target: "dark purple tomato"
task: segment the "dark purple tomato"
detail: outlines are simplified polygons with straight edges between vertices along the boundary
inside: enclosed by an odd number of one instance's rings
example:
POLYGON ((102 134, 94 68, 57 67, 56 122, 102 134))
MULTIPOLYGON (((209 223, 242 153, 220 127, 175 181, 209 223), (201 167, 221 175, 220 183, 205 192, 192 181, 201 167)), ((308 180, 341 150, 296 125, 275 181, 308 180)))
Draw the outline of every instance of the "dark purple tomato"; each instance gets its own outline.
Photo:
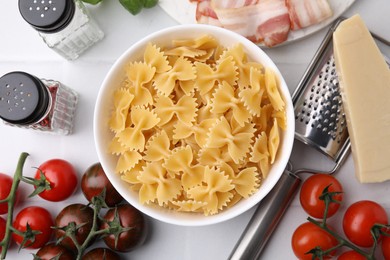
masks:
POLYGON ((120 260, 120 256, 115 252, 107 248, 96 248, 94 249, 93 249, 87 253, 82 257, 82 260, 120 260))
POLYGON ((59 245, 57 245, 54 243, 50 243, 40 248, 36 254, 37 257, 40 257, 37 259, 44 260, 50 260, 54 259, 59 260, 74 260, 75 258, 75 254, 71 251, 63 246, 59 245))
POLYGON ((95 163, 86 170, 82 177, 81 184, 81 188, 85 197, 91 202, 92 198, 100 194, 105 187, 106 191, 105 201, 108 207, 112 207, 118 204, 123 201, 122 197, 115 189, 107 177, 100 163, 95 163))
POLYGON ((130 228, 130 229, 119 234, 119 236, 117 240, 117 244, 115 244, 116 239, 114 233, 104 237, 103 239, 107 246, 115 251, 124 252, 130 251, 141 245, 145 240, 147 231, 145 218, 141 212, 129 204, 122 204, 114 208, 109 209, 105 215, 104 220, 101 226, 101 230, 109 227, 109 222, 113 221, 117 210, 117 213, 119 218, 120 226, 124 228, 130 228))
MULTIPOLYGON (((55 231, 55 236, 57 240, 65 235, 65 230, 59 229, 68 226, 69 223, 73 223, 77 226, 79 226, 75 233, 76 239, 80 245, 85 241, 92 228, 93 222, 93 217, 94 213, 92 208, 82 204, 72 204, 65 207, 57 216, 55 220, 55 225, 57 228, 55 231)), ((73 242, 68 236, 62 240, 60 244, 76 252, 76 247, 73 242)))

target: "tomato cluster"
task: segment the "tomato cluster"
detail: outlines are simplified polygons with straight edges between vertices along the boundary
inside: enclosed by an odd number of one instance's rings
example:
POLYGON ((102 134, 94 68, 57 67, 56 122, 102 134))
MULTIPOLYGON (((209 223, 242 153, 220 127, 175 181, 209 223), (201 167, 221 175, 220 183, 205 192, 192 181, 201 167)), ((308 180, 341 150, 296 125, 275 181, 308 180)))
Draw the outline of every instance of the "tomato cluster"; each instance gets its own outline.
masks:
POLYGON ((347 240, 337 233, 332 226, 325 222, 326 220, 336 214, 343 199, 343 188, 339 181, 333 176, 325 174, 316 174, 311 176, 303 183, 300 193, 300 202, 302 207, 309 216, 309 221, 299 226, 294 232, 292 236, 292 248, 295 255, 300 259, 328 259, 335 255, 336 251, 339 247, 346 246, 352 249, 341 254, 337 259, 365 259, 373 254, 374 249, 369 252, 365 251, 364 248, 371 248, 375 249, 377 243, 381 241, 381 247, 383 255, 386 260, 390 258, 390 228, 388 224, 388 217, 384 208, 379 204, 373 201, 366 200, 358 201, 350 205, 344 214, 342 221, 342 227, 347 240))
MULTIPOLYGON (((39 206, 28 206, 19 211, 12 223, 12 239, 23 248, 38 249, 34 259, 82 259, 104 259, 120 259, 118 252, 125 252, 130 251, 141 245, 146 237, 146 223, 142 213, 127 203, 123 203, 123 199, 109 181, 100 163, 96 163, 87 169, 82 176, 80 185, 83 193, 88 201, 88 205, 79 203, 66 205, 54 219, 48 210, 39 206), (97 239, 102 239, 108 248, 96 248, 85 253, 86 249, 97 239)), ((59 159, 53 159, 45 162, 37 168, 36 175, 32 178, 22 176, 21 180, 34 186, 35 190, 31 195, 38 195, 45 200, 57 202, 66 200, 75 192, 78 182, 78 174, 74 167, 69 162, 59 159)), ((14 179, 5 174, 0 174, 0 200, 8 199, 14 179)), ((0 217, 0 242, 2 242, 7 230, 6 220, 0 217)), ((0 203, 0 215, 8 213, 8 203, 0 203)), ((9 245, 2 244, 0 251, 9 245)))

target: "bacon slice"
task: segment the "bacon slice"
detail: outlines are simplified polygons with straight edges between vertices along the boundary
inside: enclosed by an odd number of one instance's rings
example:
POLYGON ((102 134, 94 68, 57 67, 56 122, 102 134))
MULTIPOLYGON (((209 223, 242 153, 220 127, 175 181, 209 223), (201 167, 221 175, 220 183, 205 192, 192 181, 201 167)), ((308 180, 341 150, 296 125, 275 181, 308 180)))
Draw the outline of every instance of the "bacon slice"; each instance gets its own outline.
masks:
POLYGON ((218 1, 211 0, 211 6, 214 10, 220 22, 224 28, 231 30, 240 34, 255 42, 264 42, 264 44, 271 47, 281 43, 287 39, 290 28, 290 21, 288 11, 284 0, 268 0, 250 1, 250 4, 237 8, 218 8, 218 1))
POLYGON ((333 12, 327 0, 286 0, 286 4, 290 14, 291 26, 292 30, 295 30, 304 28, 318 23, 332 16, 333 12))
POLYGON ((245 6, 253 5, 257 4, 259 0, 211 0, 213 3, 214 8, 220 8, 224 9, 231 8, 239 8, 245 6))
POLYGON ((327 0, 189 0, 197 3, 196 15, 196 19, 198 23, 210 24, 226 28, 244 36, 256 43, 263 43, 267 46, 271 47, 279 44, 287 40, 289 31, 303 28, 320 22, 333 15, 333 13, 327 0))
POLYGON ((205 24, 213 25, 222 27, 222 25, 218 19, 218 18, 215 12, 211 6, 211 4, 210 0, 198 0, 197 2, 196 15, 196 20, 198 23, 205 24))

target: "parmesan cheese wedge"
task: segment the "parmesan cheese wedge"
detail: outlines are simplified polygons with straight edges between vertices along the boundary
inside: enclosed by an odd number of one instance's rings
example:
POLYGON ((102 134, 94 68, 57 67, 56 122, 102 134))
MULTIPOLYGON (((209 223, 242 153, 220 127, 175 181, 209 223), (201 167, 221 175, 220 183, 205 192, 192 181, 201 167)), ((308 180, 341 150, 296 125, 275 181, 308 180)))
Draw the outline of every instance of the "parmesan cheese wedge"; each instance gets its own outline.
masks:
POLYGON ((334 52, 336 67, 340 83, 340 87, 343 104, 346 116, 348 131, 350 136, 352 152, 357 179, 362 183, 382 182, 390 179, 390 71, 379 49, 362 19, 359 15, 355 15, 339 24, 333 35, 334 52))

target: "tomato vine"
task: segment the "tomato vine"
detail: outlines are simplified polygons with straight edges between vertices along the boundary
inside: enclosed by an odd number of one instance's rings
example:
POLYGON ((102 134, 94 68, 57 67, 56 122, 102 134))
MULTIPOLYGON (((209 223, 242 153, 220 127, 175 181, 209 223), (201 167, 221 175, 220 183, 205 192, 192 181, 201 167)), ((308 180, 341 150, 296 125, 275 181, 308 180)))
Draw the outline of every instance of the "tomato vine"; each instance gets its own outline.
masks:
MULTIPOLYGON (((121 197, 114 204, 114 208, 106 203, 106 188, 109 189, 109 194, 113 194, 114 187, 108 185, 103 188, 99 194, 92 196, 92 198, 85 196, 89 201, 88 205, 80 204, 71 204, 64 208, 57 217, 54 225, 49 226, 50 231, 55 231, 57 240, 54 246, 60 246, 62 241, 67 240, 71 242, 74 246, 75 259, 78 260, 84 256, 87 248, 97 239, 103 239, 107 246, 116 251, 122 252, 129 251, 142 244, 145 240, 147 228, 143 214, 129 204, 121 204, 121 197), (71 213, 65 209, 77 205, 81 209, 86 208, 94 213, 84 214, 84 218, 80 219, 83 214, 71 213), (102 208, 108 208, 106 216, 102 217, 100 215, 102 208), (79 239, 80 232, 87 232, 83 238, 79 239), (76 223, 72 217, 78 218, 79 223, 76 223), (91 223, 90 228, 85 227, 91 223), (120 246, 118 240, 122 241, 120 246), (126 211, 122 210, 126 207, 126 211), (61 219, 64 221, 57 221, 61 219)), ((0 259, 5 259, 10 241, 12 236, 18 236, 20 241, 20 249, 32 244, 36 241, 38 235, 42 235, 40 230, 36 230, 28 223, 24 223, 26 226, 25 231, 15 228, 15 223, 12 223, 18 187, 21 181, 33 186, 35 189, 30 196, 40 195, 43 192, 52 189, 51 182, 45 178, 45 174, 39 174, 40 177, 36 179, 23 176, 23 167, 28 156, 28 153, 22 153, 19 158, 16 169, 14 174, 10 191, 7 197, 0 200, 0 203, 7 203, 8 215, 5 225, 5 229, 3 221, 1 228, 4 232, 4 236, 0 242, 0 259), (27 240, 31 243, 26 244, 27 240)), ((105 254, 112 252, 108 249, 103 249, 90 254, 95 255, 102 252, 105 254)), ((39 254, 36 254, 33 259, 40 259, 39 254)), ((54 249, 61 253, 62 249, 57 247, 54 249)), ((100 179, 104 175, 104 172, 99 172, 100 179)), ((95 175, 88 173, 88 179, 95 175)), ((90 167, 84 175, 91 171, 90 167)), ((71 248, 64 245, 65 250, 71 248)), ((86 189, 87 194, 91 193, 86 189)), ((45 244, 50 241, 44 241, 45 244)))
POLYGON ((374 242, 372 246, 365 250, 351 242, 328 226, 327 221, 328 210, 331 203, 337 203, 337 201, 334 197, 338 195, 338 192, 329 192, 329 187, 326 187, 322 192, 319 199, 324 201, 325 205, 325 211, 322 220, 317 220, 309 216, 307 220, 326 232, 333 237, 338 241, 337 245, 331 248, 324 250, 318 247, 316 247, 308 251, 307 254, 311 254, 313 259, 324 259, 323 257, 329 255, 337 249, 344 247, 346 247, 370 260, 375 260, 375 252, 379 241, 381 237, 390 237, 389 231, 390 225, 379 223, 372 225, 370 232, 374 242))

